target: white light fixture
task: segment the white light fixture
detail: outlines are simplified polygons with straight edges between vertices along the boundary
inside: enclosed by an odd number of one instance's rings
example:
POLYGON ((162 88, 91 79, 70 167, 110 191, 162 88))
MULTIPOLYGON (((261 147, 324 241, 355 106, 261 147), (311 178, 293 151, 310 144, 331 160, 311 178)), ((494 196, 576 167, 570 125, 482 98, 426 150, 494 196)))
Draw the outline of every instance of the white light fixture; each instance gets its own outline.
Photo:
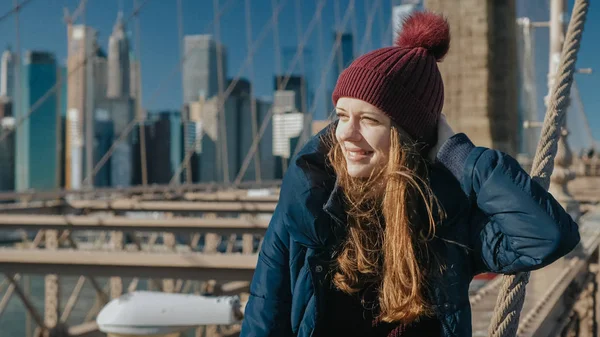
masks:
POLYGON ((101 332, 122 335, 148 336, 180 332, 202 325, 226 325, 238 323, 242 318, 240 300, 238 296, 209 297, 196 295, 141 291, 136 291, 122 296, 109 302, 98 315, 96 321, 101 332))

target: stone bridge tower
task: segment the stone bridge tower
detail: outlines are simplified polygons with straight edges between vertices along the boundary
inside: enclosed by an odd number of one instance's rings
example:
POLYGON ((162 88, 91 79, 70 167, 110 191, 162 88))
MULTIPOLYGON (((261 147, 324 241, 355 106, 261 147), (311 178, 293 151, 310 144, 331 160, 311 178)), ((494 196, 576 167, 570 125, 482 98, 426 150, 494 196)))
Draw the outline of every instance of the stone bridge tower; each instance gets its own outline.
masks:
POLYGON ((425 0, 425 9, 446 15, 451 27, 451 44, 449 53, 443 61, 439 64, 445 84, 445 102, 443 110, 456 132, 466 132, 476 145, 491 147, 516 156, 518 149, 518 136, 520 132, 518 109, 518 90, 516 42, 516 11, 515 0, 425 0))

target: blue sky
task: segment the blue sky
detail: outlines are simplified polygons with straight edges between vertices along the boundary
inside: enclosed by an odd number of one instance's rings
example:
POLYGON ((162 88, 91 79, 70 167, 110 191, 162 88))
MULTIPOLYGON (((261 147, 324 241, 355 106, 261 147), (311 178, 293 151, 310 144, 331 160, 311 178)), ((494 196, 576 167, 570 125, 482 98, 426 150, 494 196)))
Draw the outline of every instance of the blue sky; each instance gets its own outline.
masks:
MULTIPOLYGON (((144 106, 149 110, 178 109, 182 101, 181 74, 177 72, 179 56, 178 24, 176 0, 149 0, 140 13, 140 44, 144 106)), ((66 56, 66 27, 63 20, 63 6, 72 10, 77 6, 78 0, 34 0, 22 10, 20 17, 21 50, 34 49, 54 52, 59 62, 64 63, 66 56)), ((225 14, 221 18, 221 38, 228 51, 228 76, 233 77, 238 73, 247 53, 244 0, 218 0, 220 7, 227 5, 225 14)), ((371 5, 379 2, 356 0, 356 10, 345 27, 346 31, 355 33, 355 49, 360 53, 391 43, 391 35, 388 28, 390 17, 390 0, 381 0, 382 8, 377 10, 371 32, 371 39, 365 39, 367 16, 371 5)), ((339 10, 336 16, 335 1, 327 0, 323 12, 322 24, 315 27, 307 44, 312 56, 314 87, 318 86, 322 68, 331 51, 334 27, 342 19, 348 0, 339 0, 339 10)), ((306 30, 319 1, 315 0, 277 0, 283 4, 279 19, 279 39, 281 48, 295 48, 297 41, 296 7, 301 3, 300 19, 302 31, 306 30)), ((85 17, 85 23, 97 29, 99 33, 99 43, 105 49, 118 11, 121 5, 126 16, 132 12, 133 0, 89 0, 85 17)), ((269 30, 254 56, 255 88, 257 96, 271 96, 274 76, 276 66, 273 33, 269 30)), ((183 34, 215 33, 211 23, 213 16, 213 1, 183 0, 183 34)), ((578 62, 578 67, 591 67, 600 72, 599 58, 600 46, 595 41, 600 33, 600 7, 591 6, 578 62)), ((600 85, 600 75, 596 73, 589 75, 576 75, 583 104, 595 138, 600 139, 600 115, 594 112, 600 108, 600 96, 596 93, 600 85)), ((548 29, 540 28, 536 33, 536 63, 539 94, 546 92, 546 74, 548 66, 548 29)), ((251 0, 252 35, 255 40, 272 15, 271 0, 251 0)), ((549 13, 548 0, 517 0, 519 16, 528 16, 537 21, 548 21, 549 13)), ((12 17, 0 23, 0 49, 9 44, 15 47, 15 21, 12 17)), ((13 6, 13 0, 0 0, 0 15, 6 12, 13 6)), ((325 102, 325 90, 320 90, 319 101, 325 102)), ((540 114, 543 114, 543 102, 540 96, 540 114)), ((248 70, 242 70, 241 75, 247 78, 248 70)), ((133 32, 133 20, 127 28, 133 32)), ((331 85, 327 79, 325 88, 331 85)), ((574 0, 568 0, 571 7, 574 0)), ((324 114, 319 108, 317 114, 324 114)))

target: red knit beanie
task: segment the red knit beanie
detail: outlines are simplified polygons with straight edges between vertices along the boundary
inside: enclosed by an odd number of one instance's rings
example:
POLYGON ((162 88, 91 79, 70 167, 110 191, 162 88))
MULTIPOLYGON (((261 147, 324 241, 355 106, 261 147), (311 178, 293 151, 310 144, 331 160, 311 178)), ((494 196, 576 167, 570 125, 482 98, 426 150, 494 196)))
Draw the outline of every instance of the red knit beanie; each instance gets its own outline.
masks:
POLYGON ((358 58, 340 74, 332 96, 334 107, 340 97, 350 97, 365 101, 379 108, 415 140, 427 146, 433 146, 437 140, 437 126, 444 100, 444 90, 442 78, 437 65, 444 57, 449 49, 450 35, 448 22, 444 17, 430 12, 416 12, 406 19, 394 46, 377 49, 358 58))

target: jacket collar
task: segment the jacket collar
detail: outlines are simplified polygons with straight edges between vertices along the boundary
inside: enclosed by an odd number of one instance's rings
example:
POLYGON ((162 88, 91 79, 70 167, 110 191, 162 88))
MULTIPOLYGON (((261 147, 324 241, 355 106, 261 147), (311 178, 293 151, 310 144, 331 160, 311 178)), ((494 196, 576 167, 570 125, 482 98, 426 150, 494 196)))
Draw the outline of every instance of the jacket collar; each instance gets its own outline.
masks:
POLYGON ((344 193, 342 188, 339 184, 338 180, 336 179, 333 189, 327 201, 323 206, 323 210, 329 214, 339 225, 345 225, 346 221, 346 210, 344 198, 344 193))

